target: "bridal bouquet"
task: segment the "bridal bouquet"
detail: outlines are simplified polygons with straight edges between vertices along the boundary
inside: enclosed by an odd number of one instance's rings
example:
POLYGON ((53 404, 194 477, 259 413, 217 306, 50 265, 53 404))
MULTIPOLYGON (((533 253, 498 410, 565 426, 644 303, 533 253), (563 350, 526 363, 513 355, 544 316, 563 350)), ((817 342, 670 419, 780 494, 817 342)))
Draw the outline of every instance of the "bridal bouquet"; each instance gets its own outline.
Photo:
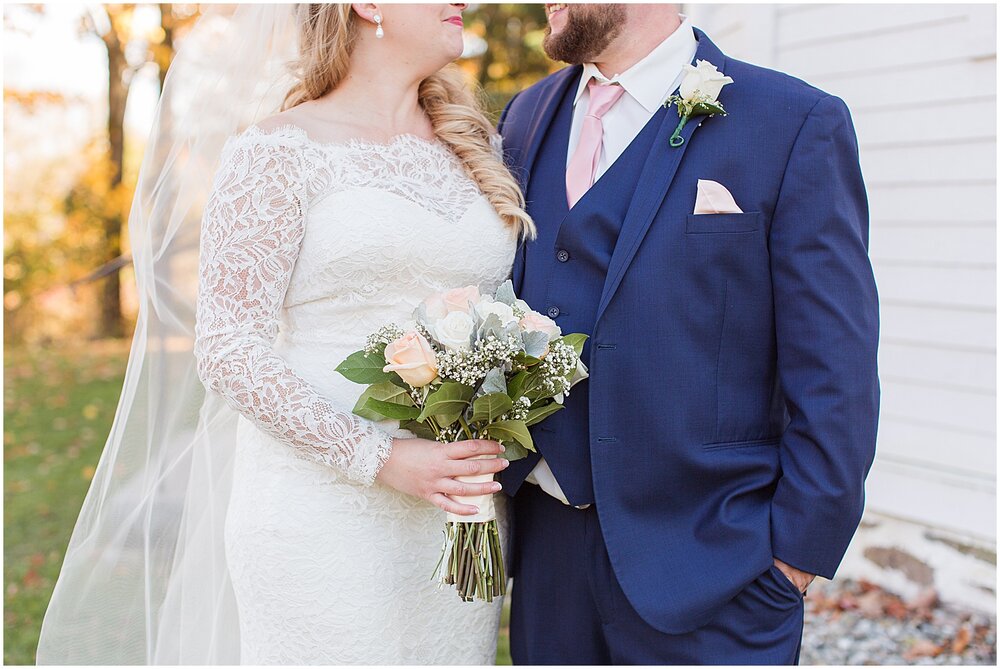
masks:
MULTIPOLYGON (((484 295, 473 285, 428 296, 413 312, 413 321, 404 327, 390 323, 368 337, 365 348, 350 355, 335 370, 353 382, 368 385, 357 402, 353 413, 372 420, 393 419, 418 437, 446 442, 474 439, 496 440, 506 448, 502 456, 514 461, 535 450, 528 428, 561 409, 563 398, 574 384, 588 376, 580 356, 586 337, 582 334, 562 335, 558 325, 517 298, 509 280, 492 295, 484 295)), ((455 586, 464 601, 489 600, 505 594, 506 580, 492 495, 456 499, 480 507, 476 516, 447 515, 443 552, 434 573, 441 583, 455 586)), ((458 477, 464 482, 477 483, 491 480, 492 474, 458 477)))

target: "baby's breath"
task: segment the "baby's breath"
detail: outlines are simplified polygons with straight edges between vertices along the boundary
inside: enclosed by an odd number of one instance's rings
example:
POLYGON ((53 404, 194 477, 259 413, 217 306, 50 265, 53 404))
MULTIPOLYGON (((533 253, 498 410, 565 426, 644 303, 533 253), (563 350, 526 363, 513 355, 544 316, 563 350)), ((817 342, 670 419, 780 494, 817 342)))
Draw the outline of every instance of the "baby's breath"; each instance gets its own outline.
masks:
POLYGON ((454 425, 442 428, 438 434, 436 440, 443 443, 453 443, 457 441, 463 440, 464 435, 463 435, 461 426, 456 422, 454 425))
POLYGON ((526 420, 531 404, 531 400, 529 398, 522 396, 515 401, 511 410, 501 418, 504 420, 526 420))
POLYGON ((401 328, 395 324, 389 324, 380 328, 380 329, 368 336, 364 349, 365 353, 369 355, 377 352, 380 346, 387 345, 399 338, 404 334, 401 328))
POLYGON ((578 359, 574 348, 562 341, 551 343, 549 352, 541 362, 539 367, 543 382, 542 387, 547 394, 554 395, 568 391, 570 385, 568 377, 576 368, 578 359))
POLYGON ((521 342, 515 337, 500 339, 494 336, 490 336, 476 342, 472 349, 439 352, 435 358, 440 378, 456 381, 469 386, 476 386, 484 379, 490 370, 510 363, 514 356, 522 350, 521 342))

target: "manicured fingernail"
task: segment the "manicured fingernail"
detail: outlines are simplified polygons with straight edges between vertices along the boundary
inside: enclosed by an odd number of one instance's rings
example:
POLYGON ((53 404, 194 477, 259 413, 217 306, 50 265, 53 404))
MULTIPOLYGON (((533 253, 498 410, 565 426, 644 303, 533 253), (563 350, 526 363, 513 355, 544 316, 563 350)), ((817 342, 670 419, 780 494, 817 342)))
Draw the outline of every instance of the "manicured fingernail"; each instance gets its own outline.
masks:
POLYGON ((509 466, 510 465, 510 461, 508 460, 504 460, 503 463, 502 467, 505 468, 509 466))
POLYGON ((502 488, 501 484, 498 482, 494 482, 493 487, 494 492, 498 492, 503 489, 502 488))
POLYGON ((505 448, 501 443, 500 448, 500 452, 505 452, 505 448))
POLYGON ((475 514, 478 514, 480 511, 479 507, 475 507, 474 505, 473 509, 475 514))

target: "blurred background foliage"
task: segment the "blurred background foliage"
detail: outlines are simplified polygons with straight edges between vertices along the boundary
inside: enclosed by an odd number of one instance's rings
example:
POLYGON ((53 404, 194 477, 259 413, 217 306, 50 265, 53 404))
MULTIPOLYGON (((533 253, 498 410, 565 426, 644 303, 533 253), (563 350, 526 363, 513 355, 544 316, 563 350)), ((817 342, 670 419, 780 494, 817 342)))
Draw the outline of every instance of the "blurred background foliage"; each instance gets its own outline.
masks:
MULTIPOLYGON (((43 344, 70 338, 129 337, 136 313, 127 242, 127 219, 146 136, 128 135, 125 119, 133 82, 141 75, 162 82, 176 49, 201 12, 199 4, 127 4, 81 5, 77 29, 78 39, 101 44, 107 72, 106 91, 94 96, 68 95, 56 90, 30 90, 4 85, 4 137, 5 141, 4 340, 7 344, 43 344), (34 152, 37 128, 47 119, 46 133, 58 128, 60 117, 84 110, 99 119, 88 136, 66 136, 64 155, 49 155, 46 163, 34 152), (138 13, 148 14, 152 7, 158 14, 158 21, 138 20, 138 13)), ((540 49, 546 23, 542 4, 472 4, 466 14, 466 53, 459 63, 473 85, 481 87, 488 112, 496 118, 508 100, 517 92, 558 68, 540 49)), ((4 31, 29 35, 46 21, 47 5, 5 5, 4 31)))
MULTIPOLYGON (((127 220, 147 133, 127 120, 136 107, 151 113, 154 98, 177 48, 202 11, 199 4, 123 4, 64 6, 34 4, 4 5, 4 35, 28 51, 52 24, 70 17, 71 28, 66 38, 93 48, 106 69, 103 87, 61 86, 68 73, 52 87, 24 85, 25 78, 5 69, 4 106, 4 658, 5 664, 33 664, 39 628, 76 517, 110 428, 121 387, 137 307, 127 239, 127 220)), ((545 21, 543 5, 492 4, 470 6, 466 13, 466 53, 459 63, 472 84, 480 87, 489 112, 495 119, 512 95, 560 67, 541 52, 545 21)), ((498 663, 507 664, 506 611, 498 651, 498 663)), ((30 53, 20 67, 36 67, 30 53)), ((58 72, 71 70, 57 62, 58 72)))

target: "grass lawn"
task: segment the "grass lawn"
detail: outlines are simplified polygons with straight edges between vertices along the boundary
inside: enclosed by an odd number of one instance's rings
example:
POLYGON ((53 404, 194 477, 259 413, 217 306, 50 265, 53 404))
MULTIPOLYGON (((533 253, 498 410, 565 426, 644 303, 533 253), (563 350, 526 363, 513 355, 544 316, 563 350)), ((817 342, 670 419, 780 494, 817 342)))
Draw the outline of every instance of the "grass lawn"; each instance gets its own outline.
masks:
MULTIPOLYGON (((74 524, 114 416, 126 364, 128 342, 91 342, 75 348, 60 347, 50 350, 4 349, 4 665, 33 665, 39 629, 74 524)), ((507 609, 506 605, 497 655, 497 664, 510 664, 507 634, 507 609)))

